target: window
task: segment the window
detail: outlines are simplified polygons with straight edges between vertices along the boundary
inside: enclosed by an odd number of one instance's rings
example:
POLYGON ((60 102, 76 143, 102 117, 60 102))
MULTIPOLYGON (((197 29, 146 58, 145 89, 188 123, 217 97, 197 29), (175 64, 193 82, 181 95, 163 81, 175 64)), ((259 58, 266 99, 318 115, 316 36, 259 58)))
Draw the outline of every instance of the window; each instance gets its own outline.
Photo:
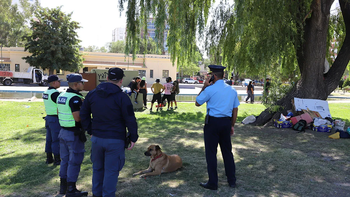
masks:
POLYGON ((56 70, 56 74, 59 75, 64 75, 64 73, 61 69, 57 69, 59 70, 56 70))
POLYGON ((3 71, 10 71, 10 64, 0 64, 0 70, 3 71))
POLYGON ((83 73, 87 73, 88 71, 88 67, 84 67, 83 69, 83 73))
POLYGON ((139 77, 143 78, 141 77, 146 76, 146 71, 144 70, 139 70, 139 77))
POLYGON ((15 64, 15 72, 20 72, 20 65, 19 64, 15 64))
POLYGON ((153 70, 150 70, 150 78, 153 78, 153 70))
POLYGON ((166 78, 169 77, 169 70, 163 70, 162 73, 162 78, 166 78))

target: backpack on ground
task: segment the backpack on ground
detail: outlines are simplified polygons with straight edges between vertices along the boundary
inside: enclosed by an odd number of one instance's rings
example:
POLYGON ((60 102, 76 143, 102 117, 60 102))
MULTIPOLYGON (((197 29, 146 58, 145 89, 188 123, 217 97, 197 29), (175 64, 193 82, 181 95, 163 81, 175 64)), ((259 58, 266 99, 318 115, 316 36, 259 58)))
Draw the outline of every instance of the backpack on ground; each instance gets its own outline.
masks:
POLYGON ((297 131, 300 132, 305 132, 305 129, 307 125, 307 122, 304 120, 299 120, 295 125, 294 124, 292 128, 297 131))

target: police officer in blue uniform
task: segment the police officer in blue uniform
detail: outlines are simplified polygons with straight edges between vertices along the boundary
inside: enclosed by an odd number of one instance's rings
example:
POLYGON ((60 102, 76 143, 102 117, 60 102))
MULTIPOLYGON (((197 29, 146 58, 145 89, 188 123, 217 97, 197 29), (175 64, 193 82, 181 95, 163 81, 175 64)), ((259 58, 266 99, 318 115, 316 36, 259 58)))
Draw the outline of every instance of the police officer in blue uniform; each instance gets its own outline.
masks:
POLYGON ((80 122, 80 108, 82 104, 83 100, 83 96, 79 92, 84 89, 84 82, 88 82, 79 74, 69 74, 67 77, 69 88, 66 92, 60 94, 57 99, 58 114, 59 122, 62 128, 59 135, 60 143, 60 153, 62 161, 61 162, 59 175, 61 179, 60 180, 60 194, 66 194, 66 197, 76 197, 87 196, 89 192, 84 192, 77 190, 76 185, 77 179, 80 171, 80 167, 82 163, 84 156, 85 151, 84 146, 86 139, 85 133, 82 129, 80 122))
POLYGON ((102 196, 105 197, 115 197, 116 188, 118 180, 119 172, 123 168, 125 160, 125 149, 126 127, 128 128, 131 144, 128 150, 131 150, 138 138, 137 128, 137 123, 130 98, 121 90, 124 74, 123 70, 119 68, 111 68, 108 72, 108 77, 107 82, 99 84, 96 88, 88 93, 81 109, 80 114, 82 126, 92 135, 91 139, 92 143, 91 158, 93 165, 92 191, 94 197, 102 196), (93 120, 91 117, 92 113, 93 120))
POLYGON ((204 132, 205 153, 206 157, 209 180, 205 183, 200 183, 201 187, 212 190, 217 190, 218 186, 217 163, 217 158, 216 156, 218 143, 220 146, 224 162, 225 170, 229 187, 233 188, 236 186, 235 165, 232 150, 231 138, 230 136, 234 134, 234 126, 236 121, 239 103, 239 102, 236 90, 232 87, 226 84, 223 79, 224 73, 223 71, 226 67, 215 65, 209 65, 210 70, 212 71, 211 78, 207 78, 201 91, 196 98, 196 106, 200 106, 206 102, 207 104, 207 113, 205 121, 204 132))
POLYGON ((60 165, 61 160, 60 159, 60 149, 58 136, 61 128, 58 120, 57 107, 56 100, 60 93, 57 89, 60 87, 60 83, 61 79, 59 79, 56 75, 52 75, 48 77, 49 88, 44 92, 42 96, 44 103, 47 116, 45 117, 46 137, 45 151, 47 156, 46 164, 54 163, 54 165, 60 165), (54 154, 54 157, 51 155, 54 154))

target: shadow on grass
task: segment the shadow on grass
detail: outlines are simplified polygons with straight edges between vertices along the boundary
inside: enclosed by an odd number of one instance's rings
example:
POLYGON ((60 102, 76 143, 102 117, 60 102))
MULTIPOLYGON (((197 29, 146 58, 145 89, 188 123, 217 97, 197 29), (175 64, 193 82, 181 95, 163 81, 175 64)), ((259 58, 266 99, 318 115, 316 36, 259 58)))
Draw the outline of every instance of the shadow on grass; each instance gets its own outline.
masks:
MULTIPOLYGON (((132 151, 126 150, 126 163, 120 174, 117 189, 117 196, 247 196, 320 196, 347 196, 350 190, 346 183, 348 182, 349 166, 348 149, 350 141, 342 140, 335 141, 327 138, 328 134, 313 132, 309 130, 305 133, 297 133, 290 129, 276 129, 237 124, 235 131, 237 133, 232 137, 234 154, 236 163, 237 189, 231 189, 227 185, 224 167, 221 155, 218 148, 218 165, 219 191, 210 191, 202 189, 198 184, 207 180, 207 176, 204 145, 203 139, 204 113, 199 111, 191 112, 165 111, 151 114, 137 113, 140 137, 132 151), (165 154, 177 154, 182 158, 184 167, 178 171, 157 176, 144 178, 132 177, 133 173, 148 168, 150 158, 142 154, 150 144, 159 144, 165 154)), ((22 140, 29 151, 34 146, 42 146, 42 152, 34 151, 24 154, 19 150, 7 155, 2 152, 0 171, 3 176, 0 177, 0 193, 12 196, 48 196, 57 194, 59 184, 58 167, 48 166, 45 163, 44 147, 45 141, 45 128, 30 130, 18 137, 12 139, 22 140)), ((90 161, 91 143, 89 139, 85 145, 86 152, 78 180, 78 188, 91 192, 92 165, 90 161)), ((248 115, 243 112, 237 119, 242 120, 248 115)), ((16 146, 16 141, 9 146, 16 146)))

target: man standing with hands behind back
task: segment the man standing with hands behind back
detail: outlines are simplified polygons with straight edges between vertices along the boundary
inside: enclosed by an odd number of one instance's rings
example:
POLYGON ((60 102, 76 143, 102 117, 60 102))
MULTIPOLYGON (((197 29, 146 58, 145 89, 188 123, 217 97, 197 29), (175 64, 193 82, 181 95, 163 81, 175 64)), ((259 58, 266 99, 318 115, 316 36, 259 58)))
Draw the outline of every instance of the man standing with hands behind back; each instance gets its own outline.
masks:
POLYGON ((131 150, 138 138, 137 125, 132 103, 128 96, 121 90, 124 74, 123 70, 119 68, 111 68, 108 72, 108 77, 107 82, 99 84, 96 88, 88 93, 81 109, 80 115, 81 117, 83 127, 92 135, 91 140, 92 143, 91 158, 93 165, 92 192, 94 197, 115 197, 116 188, 118 180, 119 172, 123 168, 125 161, 125 149, 126 127, 128 128, 131 144, 128 150, 131 150), (91 117, 92 113, 93 120, 91 117))
POLYGON ((48 77, 49 88, 44 92, 42 97, 43 99, 47 116, 45 118, 46 123, 45 126, 47 131, 46 138, 45 151, 47 155, 46 164, 54 163, 54 165, 60 165, 61 160, 60 157, 60 153, 59 138, 58 138, 61 127, 59 123, 57 109, 57 105, 56 100, 60 93, 57 89, 60 87, 60 83, 61 79, 59 79, 56 75, 52 75, 48 77), (55 154, 53 159, 52 154, 55 154))
POLYGON ((232 150, 231 138, 230 136, 234 134, 234 127, 237 117, 239 102, 236 90, 232 87, 226 84, 223 79, 224 73, 223 71, 226 67, 215 65, 209 65, 210 70, 212 71, 210 80, 207 78, 201 91, 196 98, 196 106, 200 106, 206 102, 207 102, 207 113, 205 121, 204 132, 205 154, 206 154, 207 168, 209 179, 206 183, 200 183, 200 186, 206 189, 217 190, 218 186, 217 163, 217 158, 216 156, 218 143, 220 146, 224 162, 225 170, 229 187, 233 188, 236 186, 235 165, 232 150))
POLYGON ((84 82, 89 81, 82 78, 81 74, 69 74, 67 77, 69 88, 66 92, 60 94, 57 99, 58 112, 59 122, 62 128, 59 135, 60 143, 61 165, 59 175, 61 179, 60 182, 60 194, 66 194, 66 197, 76 197, 87 196, 89 192, 79 191, 76 187, 76 183, 80 172, 80 168, 84 158, 85 147, 86 138, 85 133, 82 129, 81 125, 79 112, 83 101, 83 95, 79 92, 84 89, 84 82))

